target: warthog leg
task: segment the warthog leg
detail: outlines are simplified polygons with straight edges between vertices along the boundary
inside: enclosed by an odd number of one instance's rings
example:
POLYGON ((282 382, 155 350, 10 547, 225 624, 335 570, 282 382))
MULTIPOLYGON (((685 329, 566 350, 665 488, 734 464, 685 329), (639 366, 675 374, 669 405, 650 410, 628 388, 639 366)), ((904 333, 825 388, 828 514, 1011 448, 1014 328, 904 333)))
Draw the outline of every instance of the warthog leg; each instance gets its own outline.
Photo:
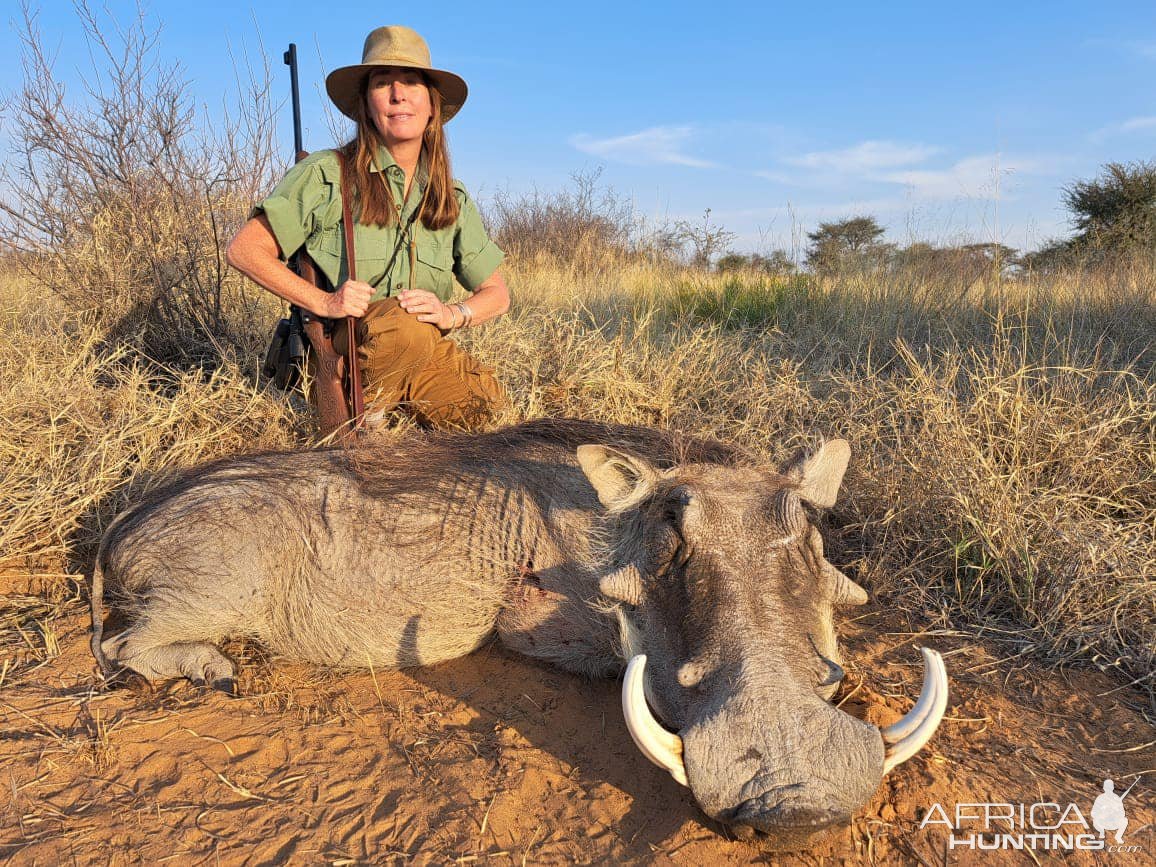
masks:
POLYGON ((147 626, 143 630, 135 626, 102 642, 102 649, 109 660, 136 672, 151 682, 170 678, 183 677, 199 684, 204 683, 231 694, 235 692, 234 678, 235 670, 233 663, 213 644, 206 642, 175 642, 159 644, 149 638, 147 626))

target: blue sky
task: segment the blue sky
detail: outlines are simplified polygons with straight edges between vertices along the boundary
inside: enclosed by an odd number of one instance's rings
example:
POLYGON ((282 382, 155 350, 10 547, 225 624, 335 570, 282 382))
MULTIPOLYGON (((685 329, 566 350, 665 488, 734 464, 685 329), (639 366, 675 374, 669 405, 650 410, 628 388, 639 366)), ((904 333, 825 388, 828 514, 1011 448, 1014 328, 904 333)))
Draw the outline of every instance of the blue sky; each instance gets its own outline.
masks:
MULTIPOLYGON (((1028 249, 1069 230, 1060 189, 1072 180, 1093 177, 1104 162, 1156 158, 1156 2, 799 3, 422 3, 403 15, 385 3, 327 3, 326 20, 286 14, 298 4, 265 0, 154 0, 145 10, 161 27, 160 54, 183 65, 197 97, 212 109, 234 96, 233 59, 256 61, 263 50, 274 62, 278 85, 287 93, 289 80, 279 57, 290 40, 299 44, 307 150, 333 145, 323 106, 323 71, 359 61, 363 38, 374 26, 402 22, 420 31, 431 44, 434 64, 461 74, 471 86, 469 103, 449 127, 456 173, 482 200, 496 191, 555 190, 574 172, 602 168, 602 178, 649 220, 701 219, 703 211, 739 236, 734 246, 748 251, 792 246, 819 222, 868 213, 880 219, 894 242, 1000 241, 1028 249)), ((40 3, 40 27, 62 77, 75 76, 82 41, 70 2, 40 3)), ((0 72, 0 91, 9 92, 20 82, 19 64, 8 60, 0 72)), ((16 57, 17 37, 3 27, 0 53, 16 57)), ((292 147, 288 108, 281 119, 286 152, 292 147)), ((131 15, 131 5, 117 2, 115 15, 131 15)))

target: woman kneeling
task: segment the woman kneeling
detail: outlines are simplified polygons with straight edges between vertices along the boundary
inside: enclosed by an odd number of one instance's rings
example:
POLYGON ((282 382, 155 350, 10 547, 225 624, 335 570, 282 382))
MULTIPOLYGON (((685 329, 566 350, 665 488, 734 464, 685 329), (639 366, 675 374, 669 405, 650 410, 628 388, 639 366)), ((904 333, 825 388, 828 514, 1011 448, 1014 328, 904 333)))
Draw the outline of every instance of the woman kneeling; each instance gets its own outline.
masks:
MULTIPOLYGON (((228 262, 268 290, 316 317, 338 320, 357 316, 357 352, 368 416, 377 417, 398 407, 423 425, 471 429, 485 423, 506 400, 492 370, 480 364, 446 336, 456 329, 476 326, 507 312, 510 294, 498 269, 505 255, 487 236, 478 212, 463 186, 452 178, 444 126, 466 100, 467 86, 456 74, 432 68, 425 41, 409 28, 394 26, 374 30, 366 40, 362 63, 337 69, 326 78, 327 92, 338 108, 357 123, 357 136, 337 151, 316 152, 295 165, 267 199, 260 203, 228 247, 228 262), (303 248, 336 291, 326 292, 293 273, 284 263, 303 248), (349 186, 357 279, 350 279, 342 213, 342 182, 349 186), (450 304, 455 277, 470 294, 466 301, 450 304)), ((331 349, 313 344, 319 364, 348 353, 343 328, 336 328, 331 349)), ((324 434, 334 431, 332 400, 320 383, 315 395, 324 434)))

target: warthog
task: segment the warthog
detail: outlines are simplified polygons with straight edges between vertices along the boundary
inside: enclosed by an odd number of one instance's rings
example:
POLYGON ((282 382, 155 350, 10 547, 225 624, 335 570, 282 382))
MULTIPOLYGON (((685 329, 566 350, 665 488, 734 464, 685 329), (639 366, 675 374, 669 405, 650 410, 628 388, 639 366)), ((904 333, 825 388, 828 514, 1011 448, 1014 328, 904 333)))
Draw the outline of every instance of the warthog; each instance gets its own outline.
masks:
POLYGON ((627 667, 622 700, 629 730, 644 754, 690 788, 705 813, 747 836, 763 831, 771 847, 796 849, 867 802, 888 770, 916 752, 936 729, 947 702, 947 679, 939 655, 926 650, 924 694, 906 718, 882 732, 828 703, 842 677, 832 609, 866 602, 866 593, 829 563, 803 505, 832 506, 850 456, 842 439, 796 457, 778 471, 750 464, 730 447, 646 429, 558 420, 534 422, 483 435, 421 436, 355 449, 257 455, 225 460, 194 470, 154 491, 115 521, 103 540, 93 577, 93 650, 106 676, 119 666, 150 679, 184 677, 233 690, 234 666, 215 645, 226 636, 251 636, 285 657, 332 666, 408 667, 434 663, 467 654, 495 634, 514 650, 587 675, 615 675, 627 667), (102 641, 103 577, 111 578, 133 619, 127 630, 102 641))

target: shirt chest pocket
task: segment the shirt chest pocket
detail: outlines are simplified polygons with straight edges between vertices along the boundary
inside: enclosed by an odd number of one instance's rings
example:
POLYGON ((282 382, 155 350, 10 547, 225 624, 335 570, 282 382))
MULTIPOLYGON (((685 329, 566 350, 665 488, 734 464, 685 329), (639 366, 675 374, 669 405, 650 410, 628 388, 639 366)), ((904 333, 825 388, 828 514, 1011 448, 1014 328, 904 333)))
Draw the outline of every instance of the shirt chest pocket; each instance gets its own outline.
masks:
POLYGON ((453 289, 453 264, 452 245, 434 237, 426 236, 418 240, 416 254, 415 288, 430 290, 445 302, 451 297, 453 289))
MULTIPOLYGON (((386 262, 384 248, 386 242, 379 231, 374 233, 366 232, 364 227, 358 226, 354 236, 357 280, 376 286, 384 275, 386 262)), ((316 253, 314 257, 330 278, 337 277, 334 281, 336 285, 348 278, 347 260, 344 234, 340 225, 322 231, 317 238, 315 244, 316 253)))

